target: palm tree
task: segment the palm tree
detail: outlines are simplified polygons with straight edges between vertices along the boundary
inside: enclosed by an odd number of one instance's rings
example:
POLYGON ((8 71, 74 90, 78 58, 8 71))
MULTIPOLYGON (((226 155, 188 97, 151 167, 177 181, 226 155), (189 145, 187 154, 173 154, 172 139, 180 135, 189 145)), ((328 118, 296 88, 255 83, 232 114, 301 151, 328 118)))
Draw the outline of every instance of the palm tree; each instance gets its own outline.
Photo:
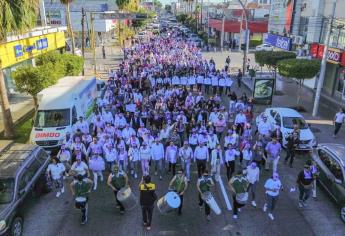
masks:
MULTIPOLYGON (((37 18, 37 12, 39 5, 37 0, 0 0, 0 42, 4 42, 8 34, 19 33, 23 33, 28 30, 35 26, 37 18)), ((14 138, 14 130, 12 116, 10 111, 10 107, 7 95, 7 92, 1 65, 0 61, 0 87, 1 107, 3 116, 4 124, 4 138, 14 138)))
POLYGON ((73 0, 60 0, 61 3, 66 6, 67 23, 68 31, 69 31, 69 35, 71 39, 72 49, 72 53, 75 54, 75 41, 72 27, 71 23, 70 10, 70 4, 71 4, 73 0))

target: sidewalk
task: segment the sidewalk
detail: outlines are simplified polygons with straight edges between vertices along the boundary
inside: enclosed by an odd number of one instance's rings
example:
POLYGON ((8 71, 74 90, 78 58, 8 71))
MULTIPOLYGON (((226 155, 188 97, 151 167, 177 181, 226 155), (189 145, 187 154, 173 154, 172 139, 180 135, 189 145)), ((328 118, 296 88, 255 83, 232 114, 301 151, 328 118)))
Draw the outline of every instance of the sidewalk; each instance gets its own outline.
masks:
MULTIPOLYGON (((31 96, 20 94, 21 95, 16 95, 10 99, 10 108, 14 124, 16 124, 20 122, 25 116, 32 112, 34 112, 34 104, 32 99, 31 96)), ((4 132, 4 128, 3 117, 1 107, 0 108, 0 133, 4 132)))

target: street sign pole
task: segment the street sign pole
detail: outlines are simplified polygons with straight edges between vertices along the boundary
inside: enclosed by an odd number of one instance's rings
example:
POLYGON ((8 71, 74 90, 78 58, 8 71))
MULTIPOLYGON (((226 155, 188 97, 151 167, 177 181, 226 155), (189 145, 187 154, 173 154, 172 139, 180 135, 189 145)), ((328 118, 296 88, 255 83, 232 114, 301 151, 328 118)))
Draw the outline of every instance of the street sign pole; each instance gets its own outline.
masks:
POLYGON ((321 92, 323 85, 325 77, 326 67, 327 61, 327 57, 329 45, 330 38, 333 24, 335 14, 336 6, 336 0, 334 0, 333 5, 333 9, 329 29, 327 32, 325 45, 324 49, 323 54, 321 65, 320 73, 318 81, 317 89, 315 97, 314 105, 312 114, 314 118, 316 115, 317 117, 318 111, 320 98, 321 96, 321 92))

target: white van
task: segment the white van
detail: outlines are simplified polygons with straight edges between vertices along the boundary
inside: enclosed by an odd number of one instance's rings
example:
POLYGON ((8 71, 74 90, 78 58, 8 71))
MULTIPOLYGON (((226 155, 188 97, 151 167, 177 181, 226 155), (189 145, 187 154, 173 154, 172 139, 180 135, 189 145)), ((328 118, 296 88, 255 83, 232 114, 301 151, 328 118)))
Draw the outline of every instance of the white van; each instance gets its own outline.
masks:
POLYGON ((72 132, 72 127, 78 119, 78 117, 82 116, 90 122, 93 118, 93 108, 97 98, 97 82, 95 77, 75 76, 68 76, 59 80, 58 83, 41 91, 38 95, 38 103, 39 105, 34 120, 34 124, 31 133, 31 141, 40 146, 47 149, 52 149, 61 146, 67 132, 72 132))

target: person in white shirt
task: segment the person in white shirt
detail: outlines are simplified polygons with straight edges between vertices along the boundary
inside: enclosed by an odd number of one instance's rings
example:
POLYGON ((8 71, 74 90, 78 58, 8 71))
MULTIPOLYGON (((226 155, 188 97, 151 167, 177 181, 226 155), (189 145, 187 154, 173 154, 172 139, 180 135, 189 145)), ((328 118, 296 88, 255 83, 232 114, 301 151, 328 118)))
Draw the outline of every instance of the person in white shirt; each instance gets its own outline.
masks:
POLYGON ((141 146, 139 151, 141 163, 142 172, 143 176, 149 175, 149 162, 151 159, 151 152, 150 148, 146 142, 143 142, 142 146, 141 146))
POLYGON ((217 89, 219 84, 218 83, 218 77, 216 76, 212 76, 211 81, 211 82, 213 89, 213 94, 214 96, 217 92, 217 89))
POLYGON ((258 128, 258 132, 263 136, 269 137, 270 136, 272 131, 273 131, 273 125, 267 120, 267 116, 263 116, 261 121, 259 121, 258 128))
POLYGON ((227 173, 228 182, 230 180, 232 176, 235 171, 235 160, 240 154, 240 152, 236 150, 232 144, 230 143, 228 144, 228 148, 225 152, 225 161, 227 173))
POLYGON ((65 171, 65 166, 61 163, 60 163, 58 158, 54 157, 52 159, 52 163, 48 165, 47 172, 47 173, 52 180, 53 183, 57 191, 56 196, 56 197, 60 197, 61 194, 64 193, 63 175, 65 171))
POLYGON ((198 75, 197 80, 196 78, 197 87, 198 91, 201 91, 202 90, 202 86, 204 83, 204 77, 202 75, 198 75))
POLYGON ((279 178, 279 177, 278 173, 273 173, 273 176, 266 181, 264 187, 266 190, 266 203, 264 204, 263 211, 266 212, 268 208, 268 215, 271 220, 274 220, 273 211, 276 205, 278 199, 279 193, 282 188, 282 184, 279 178))
POLYGON ((111 143, 107 143, 103 151, 106 162, 106 165, 109 171, 112 171, 114 165, 117 159, 117 152, 116 150, 111 143))
POLYGON ((254 160, 246 169, 246 176, 249 183, 248 192, 250 194, 251 194, 252 201, 251 202, 252 206, 255 207, 257 206, 255 201, 255 197, 256 187, 259 182, 260 169, 257 166, 257 164, 254 160))
POLYGON ((126 123, 125 127, 122 131, 122 136, 126 144, 128 140, 132 135, 136 135, 136 134, 135 130, 131 127, 130 127, 128 123, 126 123))
POLYGON ((221 167, 224 163, 223 156, 222 152, 221 145, 217 145, 217 148, 212 150, 211 155, 211 166, 212 170, 211 173, 215 175, 215 179, 218 183, 220 176, 220 171, 221 167))
POLYGON ((223 94, 223 90, 226 85, 226 82, 224 78, 222 77, 220 77, 218 82, 219 84, 219 94, 222 95, 223 94))
POLYGON ((76 157, 76 161, 72 164, 70 172, 70 175, 76 176, 80 175, 86 177, 90 176, 89 169, 87 165, 84 161, 82 161, 81 153, 79 153, 76 157))
POLYGON ((140 151, 138 147, 140 145, 135 143, 129 148, 128 153, 128 154, 130 165, 132 177, 133 175, 135 179, 136 177, 137 179, 139 170, 140 155, 140 151))
POLYGON ((82 133, 89 133, 89 125, 87 121, 83 120, 83 118, 84 117, 80 116, 78 121, 74 124, 74 132, 78 129, 80 129, 82 133))
POLYGON ((208 94, 209 93, 209 89, 211 85, 211 78, 209 76, 205 76, 204 80, 203 84, 204 82, 205 88, 205 93, 208 94))
POLYGON ((181 163, 182 167, 184 170, 186 174, 187 180, 190 181, 190 166, 193 159, 193 151, 191 147, 189 145, 188 141, 184 141, 184 146, 179 149, 179 156, 181 159, 181 163))
POLYGON ((117 154, 117 163, 120 169, 126 172, 127 171, 128 163, 128 154, 124 144, 122 144, 119 146, 119 150, 117 154))
POLYGON ((206 165, 209 160, 209 153, 208 148, 203 144, 205 143, 201 142, 200 141, 199 146, 197 146, 194 152, 194 162, 195 160, 197 164, 198 176, 200 178, 202 174, 206 169, 206 165))
POLYGON ((178 147, 174 145, 174 142, 172 141, 170 141, 170 145, 166 147, 165 158, 166 162, 168 162, 169 167, 168 171, 170 172, 172 169, 172 173, 174 177, 176 173, 176 166, 178 154, 178 147))
POLYGON ((108 123, 112 124, 114 123, 114 119, 113 115, 110 110, 109 108, 105 110, 102 113, 102 118, 105 123, 108 123))
POLYGON ((252 160, 253 157, 253 153, 252 152, 250 143, 246 143, 242 151, 242 159, 243 157, 242 164, 243 168, 246 168, 252 160))
POLYGON ((63 144, 62 143, 61 148, 57 154, 57 157, 61 163, 65 166, 66 172, 68 172, 70 170, 71 166, 71 154, 69 150, 65 148, 67 147, 65 146, 67 145, 63 144))
POLYGON ((163 174, 163 162, 165 155, 164 151, 164 147, 162 143, 160 141, 157 137, 151 146, 151 153, 152 159, 155 163, 155 174, 156 176, 158 171, 159 173, 159 177, 161 181, 163 174))
POLYGON ((188 142, 190 145, 194 153, 196 146, 197 148, 198 142, 198 136, 196 131, 197 131, 194 127, 192 130, 192 133, 189 135, 188 142))
POLYGON ((215 149, 219 143, 219 141, 217 135, 216 136, 212 130, 209 134, 208 139, 207 145, 209 149, 209 153, 211 153, 213 149, 215 149))
POLYGON ((333 136, 335 139, 337 135, 341 128, 341 127, 345 120, 345 113, 343 109, 341 108, 340 108, 339 112, 336 113, 334 119, 334 125, 335 127, 333 136))
POLYGON ((105 168, 105 163, 102 157, 99 154, 101 153, 95 152, 89 159, 89 168, 92 172, 93 173, 94 185, 93 189, 94 191, 97 189, 98 181, 98 177, 100 177, 100 180, 102 183, 103 179, 103 172, 105 168))

